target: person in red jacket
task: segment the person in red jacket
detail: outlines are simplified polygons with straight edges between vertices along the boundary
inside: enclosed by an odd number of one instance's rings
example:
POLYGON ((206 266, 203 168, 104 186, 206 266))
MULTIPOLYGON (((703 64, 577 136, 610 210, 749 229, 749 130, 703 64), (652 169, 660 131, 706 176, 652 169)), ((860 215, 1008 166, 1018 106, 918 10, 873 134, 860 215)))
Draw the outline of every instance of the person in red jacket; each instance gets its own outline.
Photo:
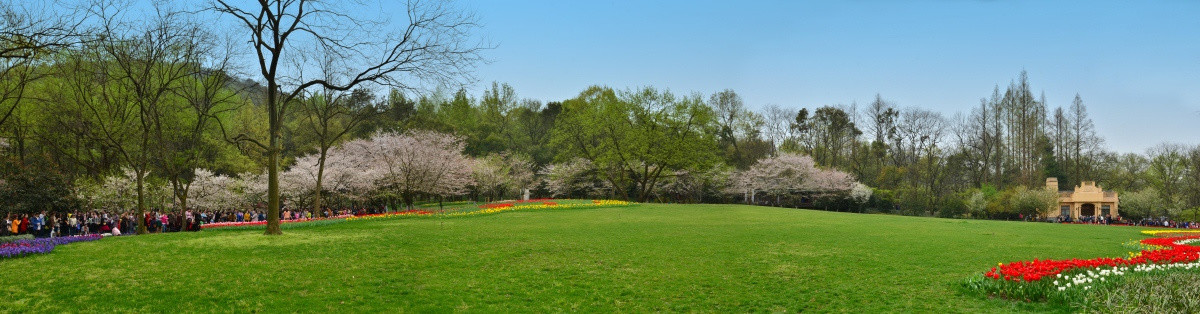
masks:
POLYGON ((19 233, 22 234, 26 234, 28 231, 28 229, 30 222, 28 215, 29 214, 23 214, 22 217, 21 224, 19 228, 19 233))

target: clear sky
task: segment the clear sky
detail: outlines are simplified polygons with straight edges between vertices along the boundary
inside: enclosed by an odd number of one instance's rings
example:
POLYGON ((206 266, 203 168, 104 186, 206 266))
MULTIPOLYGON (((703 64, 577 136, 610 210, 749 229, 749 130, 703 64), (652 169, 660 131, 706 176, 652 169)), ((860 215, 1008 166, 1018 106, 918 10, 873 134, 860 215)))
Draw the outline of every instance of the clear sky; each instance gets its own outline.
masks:
POLYGON ((699 92, 706 95, 727 88, 737 91, 752 108, 773 104, 794 108, 870 102, 876 93, 902 107, 917 106, 941 111, 949 117, 975 106, 998 84, 1003 88, 1024 68, 1035 91, 1044 91, 1050 108, 1067 105, 1079 92, 1109 150, 1138 153, 1163 141, 1200 144, 1200 1, 631 1, 508 1, 470 0, 458 4, 475 12, 484 25, 482 32, 498 47, 485 53, 492 62, 477 69, 478 83, 470 88, 475 96, 493 81, 513 84, 520 97, 551 101, 572 98, 591 84, 621 88, 651 85, 681 93, 699 92))

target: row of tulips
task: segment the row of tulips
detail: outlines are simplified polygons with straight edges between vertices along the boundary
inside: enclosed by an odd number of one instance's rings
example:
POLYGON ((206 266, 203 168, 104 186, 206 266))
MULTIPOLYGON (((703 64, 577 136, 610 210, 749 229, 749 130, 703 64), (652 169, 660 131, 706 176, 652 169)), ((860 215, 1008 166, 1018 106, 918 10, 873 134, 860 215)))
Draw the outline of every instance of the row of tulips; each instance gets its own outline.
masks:
POLYGON ((1006 264, 1002 263, 985 273, 986 277, 999 280, 1022 281, 1036 281, 1068 271, 1076 269, 1091 269, 1103 267, 1130 266, 1148 264, 1166 264, 1194 262, 1200 259, 1200 247, 1183 244, 1178 242, 1194 239, 1200 239, 1200 236, 1183 236, 1181 237, 1151 238, 1140 241, 1145 245, 1166 248, 1155 250, 1143 250, 1138 255, 1128 258, 1104 258, 1057 260, 1039 260, 1016 262, 1006 264))
POLYGON ((1161 272, 1191 271, 1200 270, 1200 246, 1193 246, 1188 243, 1200 242, 1200 235, 1149 238, 1138 241, 1136 246, 1127 241, 1124 246, 1142 250, 1130 253, 1128 258, 1107 258, 1027 261, 1007 263, 1001 263, 984 274, 968 280, 964 285, 969 289, 989 296, 1028 301, 1048 301, 1075 306, 1087 307, 1096 295, 1096 289, 1109 289, 1114 286, 1114 281, 1133 280, 1142 280, 1161 272))
MULTIPOLYGON (((200 227, 204 229, 238 227, 265 226, 268 221, 253 221, 249 222, 221 222, 204 224, 200 227)), ((281 224, 288 224, 305 222, 309 222, 331 220, 340 220, 353 216, 351 215, 341 215, 325 218, 302 219, 288 220, 281 220, 281 224)))
POLYGON ((513 207, 523 203, 541 203, 545 204, 552 203, 551 199, 542 198, 540 199, 520 200, 506 201, 498 203, 490 203, 477 206, 482 209, 496 209, 513 207))
POLYGON ((1200 233, 1200 230, 1173 229, 1156 229, 1152 230, 1144 230, 1140 232, 1148 235, 1154 235, 1154 236, 1158 235, 1167 234, 1187 234, 1200 233))
POLYGON ((502 212, 528 210, 547 209, 563 209, 586 208, 609 207, 619 207, 632 205, 636 203, 616 200, 594 200, 589 203, 575 203, 561 204, 549 201, 544 201, 540 204, 532 204, 516 205, 500 207, 483 207, 482 205, 480 210, 465 212, 457 212, 443 215, 449 217, 454 217, 469 216, 498 213, 502 212))
POLYGON ((401 217, 424 216, 431 215, 434 213, 429 211, 419 210, 407 210, 403 211, 385 213, 354 216, 346 218, 347 221, 362 220, 370 220, 401 217))
POLYGON ((1058 274, 1052 283, 1057 289, 1057 291, 1066 291, 1069 289, 1089 290, 1097 284, 1105 283, 1110 278, 1117 276, 1124 276, 1131 273, 1148 273, 1175 270, 1182 270, 1187 271, 1200 270, 1200 262, 1193 262, 1189 263, 1163 264, 1151 264, 1130 266, 1122 266, 1085 271, 1070 275, 1058 274))
POLYGON ((0 243, 0 258, 11 258, 36 254, 43 254, 51 252, 57 246, 77 242, 99 240, 102 236, 94 234, 90 235, 49 238, 23 239, 4 243, 0 243))
MULTIPOLYGON (((532 200, 510 201, 502 203, 490 203, 477 206, 478 210, 437 213, 423 210, 409 210, 377 214, 361 215, 357 216, 347 215, 316 219, 290 220, 281 221, 285 227, 291 224, 310 224, 314 222, 335 222, 361 220, 371 220, 393 218, 427 216, 450 217, 459 217, 513 211, 543 209, 557 209, 609 207, 615 207, 631 205, 635 203, 617 200, 593 200, 587 203, 574 203, 560 204, 549 199, 538 199, 532 200)), ((265 225, 266 221, 257 221, 253 222, 226 222, 201 225, 205 229, 219 228, 226 229, 238 229, 256 227, 265 225)))

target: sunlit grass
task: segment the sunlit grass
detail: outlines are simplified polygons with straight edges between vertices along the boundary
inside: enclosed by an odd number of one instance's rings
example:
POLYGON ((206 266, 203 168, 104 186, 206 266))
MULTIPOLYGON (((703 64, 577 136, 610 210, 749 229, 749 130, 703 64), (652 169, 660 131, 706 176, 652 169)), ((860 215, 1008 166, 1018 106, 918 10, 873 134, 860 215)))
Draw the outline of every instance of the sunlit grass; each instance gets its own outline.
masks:
POLYGON ((113 238, 58 247, 52 254, 0 261, 2 277, 0 310, 65 312, 118 310, 143 312, 186 311, 437 311, 460 310, 487 312, 628 311, 844 311, 863 312, 1061 310, 1044 305, 983 298, 959 292, 960 282, 1001 262, 1046 258, 1123 256, 1127 250, 1120 243, 1139 236, 1134 228, 868 215, 734 205, 643 205, 629 207, 518 212, 458 218, 427 218, 362 221, 289 229, 283 236, 266 237, 258 230, 167 234, 113 238))

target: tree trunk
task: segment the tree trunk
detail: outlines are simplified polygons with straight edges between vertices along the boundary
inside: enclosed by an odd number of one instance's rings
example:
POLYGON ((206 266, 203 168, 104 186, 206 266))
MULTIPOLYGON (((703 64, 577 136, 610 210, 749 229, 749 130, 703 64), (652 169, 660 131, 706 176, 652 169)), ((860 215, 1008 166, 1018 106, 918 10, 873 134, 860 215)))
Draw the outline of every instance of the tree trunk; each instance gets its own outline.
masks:
POLYGON ((280 151, 278 142, 280 126, 276 122, 277 118, 272 110, 269 140, 268 157, 268 209, 267 226, 264 235, 282 235, 280 224, 280 211, 279 168, 278 164, 280 151))
POLYGON ((142 171, 135 172, 137 176, 136 180, 137 190, 137 216, 138 221, 137 234, 145 234, 148 232, 144 215, 145 215, 144 185, 144 176, 142 175, 142 171))
POLYGON ((315 194, 312 207, 314 210, 321 211, 322 207, 323 176, 327 155, 328 147, 322 147, 319 152, 318 167, 318 172, 316 182, 315 194))

